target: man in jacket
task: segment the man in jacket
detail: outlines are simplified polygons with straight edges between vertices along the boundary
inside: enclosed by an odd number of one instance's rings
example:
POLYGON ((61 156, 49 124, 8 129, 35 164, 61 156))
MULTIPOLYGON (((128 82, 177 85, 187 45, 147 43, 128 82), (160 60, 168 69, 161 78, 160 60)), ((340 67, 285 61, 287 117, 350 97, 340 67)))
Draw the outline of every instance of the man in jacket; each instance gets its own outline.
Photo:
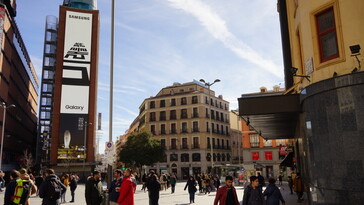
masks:
POLYGON ((225 186, 222 187, 218 189, 214 202, 214 205, 219 205, 217 204, 224 205, 239 205, 238 197, 237 196, 235 187, 232 185, 233 181, 233 178, 230 176, 226 176, 225 181, 225 186))
POLYGON ((69 202, 72 203, 74 202, 75 191, 77 187, 77 181, 75 175, 71 174, 73 175, 70 175, 70 188, 72 200, 69 202))
POLYGON ((4 205, 12 205, 14 204, 12 198, 15 192, 15 187, 16 189, 17 184, 16 180, 19 179, 19 172, 15 170, 12 170, 10 173, 10 179, 11 181, 7 184, 5 192, 4 201, 4 205))
POLYGON ((46 172, 46 177, 39 189, 39 197, 42 198, 43 198, 42 203, 42 205, 60 205, 60 201, 61 195, 62 194, 66 191, 66 187, 63 185, 55 174, 54 170, 52 169, 47 169, 46 172), (57 183, 60 188, 61 188, 61 192, 58 199, 54 199, 50 198, 50 192, 52 185, 52 181, 57 183))
POLYGON ((259 181, 257 176, 251 176, 250 179, 250 183, 244 190, 243 201, 242 205, 263 205, 264 203, 264 199, 261 191, 259 188, 259 181))
POLYGON ((121 205, 134 205, 134 193, 136 189, 136 185, 135 184, 131 178, 131 169, 127 169, 124 171, 124 175, 122 183, 120 189, 120 194, 118 200, 118 204, 121 205))
POLYGON ((102 184, 100 179, 101 177, 101 175, 99 171, 94 171, 92 177, 89 177, 86 183, 85 192, 85 196, 87 205, 99 205, 102 203, 103 197, 103 189, 102 184))
POLYGON ((118 203, 117 203, 120 193, 120 189, 122 182, 122 171, 119 169, 118 169, 114 171, 114 180, 112 181, 110 186, 107 191, 109 193, 109 197, 110 205, 118 205, 118 203))

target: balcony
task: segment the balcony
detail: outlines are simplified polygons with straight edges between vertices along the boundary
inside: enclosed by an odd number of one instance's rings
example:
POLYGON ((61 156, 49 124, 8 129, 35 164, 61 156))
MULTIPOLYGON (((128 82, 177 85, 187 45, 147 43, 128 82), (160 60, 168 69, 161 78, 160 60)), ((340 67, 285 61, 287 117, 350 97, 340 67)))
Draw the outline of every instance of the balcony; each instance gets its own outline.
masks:
POLYGON ((200 145, 198 144, 193 144, 192 147, 192 149, 199 149, 200 147, 200 145))
POLYGON ((192 133, 194 133, 199 132, 199 128, 193 128, 191 129, 192 133))
POLYGON ((185 129, 181 129, 181 133, 188 133, 188 131, 186 127, 185 129))
POLYGON ((181 119, 187 119, 188 118, 187 114, 182 114, 181 117, 181 119))
POLYGON ((180 146, 181 150, 185 150, 189 149, 188 146, 189 145, 182 145, 180 146))
POLYGON ((169 147, 169 150, 177 150, 177 146, 175 145, 173 145, 169 147))
POLYGON ((151 122, 156 121, 156 118, 150 118, 149 121, 151 122))
POLYGON ((165 135, 167 133, 165 132, 167 131, 163 130, 158 133, 161 135, 165 135))
POLYGON ((172 130, 171 129, 170 134, 177 134, 177 131, 176 130, 172 130))
POLYGON ((160 121, 165 121, 166 119, 166 117, 164 116, 162 117, 160 117, 160 121))
POLYGON ((170 120, 176 120, 176 115, 171 115, 170 118, 170 120))
POLYGON ((199 116, 199 114, 197 113, 193 113, 191 117, 194 118, 198 118, 199 116))

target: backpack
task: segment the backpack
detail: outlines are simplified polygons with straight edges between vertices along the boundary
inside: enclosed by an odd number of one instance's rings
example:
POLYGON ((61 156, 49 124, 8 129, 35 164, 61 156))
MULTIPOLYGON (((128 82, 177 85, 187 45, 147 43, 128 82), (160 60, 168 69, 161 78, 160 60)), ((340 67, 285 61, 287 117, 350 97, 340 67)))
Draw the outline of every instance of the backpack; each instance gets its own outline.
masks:
POLYGON ((17 179, 16 181, 17 185, 16 186, 14 195, 11 198, 14 204, 25 204, 26 201, 30 196, 31 185, 29 180, 27 180, 17 179))
POLYGON ((52 179, 49 181, 50 185, 47 192, 47 198, 50 200, 55 201, 59 199, 61 197, 62 193, 62 187, 57 180, 53 179, 52 179))

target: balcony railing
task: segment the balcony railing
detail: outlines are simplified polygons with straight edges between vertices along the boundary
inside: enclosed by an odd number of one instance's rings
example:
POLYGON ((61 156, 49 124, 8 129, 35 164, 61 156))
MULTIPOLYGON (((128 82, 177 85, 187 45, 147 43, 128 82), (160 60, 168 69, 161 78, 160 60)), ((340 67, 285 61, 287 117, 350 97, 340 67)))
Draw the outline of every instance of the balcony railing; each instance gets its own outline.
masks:
POLYGON ((186 129, 181 129, 181 133, 188 133, 187 127, 186 129))
POLYGON ((176 115, 171 115, 170 118, 170 120, 176 120, 176 115))
POLYGON ((189 145, 182 145, 180 146, 182 150, 190 149, 188 147, 188 146, 189 145))
POLYGON ((191 117, 194 118, 198 118, 199 116, 199 114, 197 113, 193 113, 191 117))
POLYGON ((188 118, 187 114, 182 114, 181 117, 181 119, 187 119, 188 118))
POLYGON ((171 129, 170 134, 177 134, 177 131, 176 130, 172 130, 171 129))
POLYGON ((171 150, 177 150, 177 146, 175 145, 173 145, 168 148, 171 150))
POLYGON ((192 147, 192 149, 199 149, 200 147, 200 145, 198 144, 193 144, 192 147))
POLYGON ((152 121, 150 122, 155 121, 156 121, 156 118, 150 118, 149 121, 152 121))
POLYGON ((167 133, 165 132, 167 131, 163 130, 158 133, 161 135, 165 135, 167 133))
POLYGON ((165 121, 166 119, 166 117, 160 117, 160 121, 165 121))
POLYGON ((194 133, 199 132, 199 128, 193 128, 190 130, 194 133))

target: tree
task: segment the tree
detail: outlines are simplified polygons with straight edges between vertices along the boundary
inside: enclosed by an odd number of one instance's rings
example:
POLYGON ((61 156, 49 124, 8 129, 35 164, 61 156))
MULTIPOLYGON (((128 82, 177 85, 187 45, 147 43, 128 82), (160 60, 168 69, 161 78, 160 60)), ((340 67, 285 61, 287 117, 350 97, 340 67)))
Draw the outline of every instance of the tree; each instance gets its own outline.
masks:
POLYGON ((135 132, 129 136, 127 142, 123 145, 118 157, 120 161, 131 167, 136 167, 140 168, 144 165, 150 166, 159 161, 163 161, 166 157, 165 151, 165 147, 161 145, 159 140, 152 138, 152 134, 145 130, 140 131, 142 132, 135 132))
POLYGON ((34 162, 31 152, 30 153, 28 149, 27 149, 23 151, 24 156, 23 160, 23 164, 24 168, 28 169, 26 170, 30 170, 30 169, 33 165, 34 162))

